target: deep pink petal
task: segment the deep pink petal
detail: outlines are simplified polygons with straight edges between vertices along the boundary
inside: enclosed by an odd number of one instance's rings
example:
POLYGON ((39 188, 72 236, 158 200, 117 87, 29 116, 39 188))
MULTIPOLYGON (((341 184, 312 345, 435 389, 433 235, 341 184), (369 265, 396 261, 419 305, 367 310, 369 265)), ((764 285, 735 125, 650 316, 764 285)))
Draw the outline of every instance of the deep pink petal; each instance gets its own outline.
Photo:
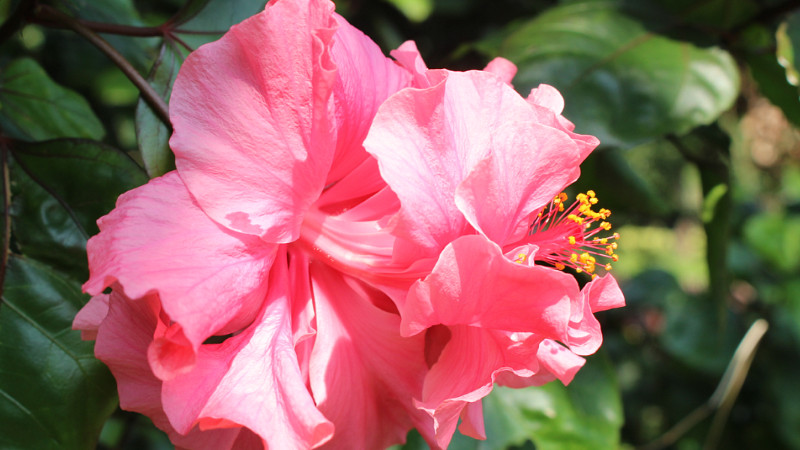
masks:
POLYGON ((324 447, 333 449, 382 448, 405 441, 406 434, 412 428, 433 428, 427 415, 414 407, 413 398, 421 396, 423 379, 427 368, 424 358, 424 336, 402 338, 399 334, 399 317, 375 306, 382 294, 358 281, 341 275, 321 265, 312 263, 311 270, 317 316, 317 335, 311 361, 311 388, 320 411, 335 424, 336 432, 332 440, 324 447))
POLYGON ((479 437, 483 434, 482 421, 476 415, 479 411, 474 403, 478 402, 491 392, 495 379, 503 373, 509 372, 527 377, 540 369, 535 355, 541 339, 531 335, 519 340, 515 334, 475 327, 461 325, 449 327, 451 336, 438 360, 432 367, 425 380, 422 400, 417 405, 430 414, 434 420, 437 445, 446 449, 460 416, 468 418, 462 430, 474 437, 479 437))
POLYGON ((574 141, 578 146, 582 161, 593 150, 600 144, 599 140, 595 136, 577 134, 573 132, 575 127, 573 123, 560 114, 564 108, 564 100, 560 93, 557 89, 549 85, 541 84, 538 87, 533 89, 526 100, 531 104, 539 122, 566 132, 574 141))
POLYGON ((128 298, 137 299, 156 292, 171 323, 160 328, 159 335, 153 343, 150 351, 154 370, 163 380, 192 367, 195 351, 208 336, 234 332, 250 323, 261 307, 266 288, 266 278, 276 247, 253 236, 241 234, 225 229, 207 217, 192 198, 176 173, 172 172, 120 196, 116 209, 98 221, 101 233, 90 239, 87 247, 91 277, 83 288, 95 296, 116 282, 128 298))
MULTIPOLYGON (((310 448, 321 444, 331 438, 335 428, 317 409, 303 380, 294 349, 291 302, 293 291, 289 284, 288 265, 284 262, 274 264, 269 279, 270 286, 265 306, 251 326, 220 344, 206 344, 200 350, 194 370, 165 382, 162 393, 164 408, 174 427, 180 431, 188 430, 198 424, 207 429, 229 426, 235 424, 246 427, 260 436, 272 448, 310 448)), ((284 261, 287 255, 282 254, 279 260, 284 261)))
POLYGON ((72 329, 77 330, 81 330, 81 338, 84 340, 92 340, 96 339, 98 328, 105 318, 108 312, 109 294, 101 294, 92 297, 88 303, 77 313, 73 321, 72 329))
POLYGON ((272 0, 263 12, 235 26, 220 39, 193 52, 184 63, 173 88, 170 109, 174 132, 170 144, 176 155, 176 164, 186 184, 205 212, 217 222, 233 230, 262 237, 269 242, 286 243, 297 238, 304 211, 316 200, 323 187, 335 150, 335 139, 332 91, 336 75, 330 52, 331 43, 336 26, 331 2, 323 0, 272 0))
POLYGON ((602 334, 600 325, 592 312, 624 306, 624 297, 615 279, 610 274, 596 279, 584 286, 580 296, 573 302, 568 333, 568 338, 565 342, 573 352, 579 355, 588 355, 597 351, 602 343, 602 334))
POLYGON ((432 273, 412 287, 401 313, 403 320, 400 331, 405 335, 416 334, 433 325, 466 325, 513 332, 532 332, 546 337, 558 339, 565 337, 571 298, 579 296, 577 283, 570 275, 548 268, 518 264, 506 258, 497 245, 478 235, 462 237, 449 244, 442 252, 432 273))
MULTIPOLYGON (((336 109, 336 122, 337 136, 336 151, 326 185, 339 181, 369 157, 362 145, 377 109, 388 97, 411 83, 411 74, 406 70, 384 55, 374 42, 340 16, 333 15, 339 26, 335 34, 331 51, 333 61, 337 68, 336 80, 332 90, 336 109)), ((377 174, 377 167, 373 165, 373 169, 377 174)))
POLYGON ((569 384, 585 362, 584 358, 578 356, 562 345, 550 339, 545 339, 540 343, 536 357, 539 362, 539 370, 531 376, 521 376, 512 372, 502 372, 496 378, 496 382, 500 385, 516 388, 522 388, 530 386, 540 386, 557 379, 565 385, 569 384))

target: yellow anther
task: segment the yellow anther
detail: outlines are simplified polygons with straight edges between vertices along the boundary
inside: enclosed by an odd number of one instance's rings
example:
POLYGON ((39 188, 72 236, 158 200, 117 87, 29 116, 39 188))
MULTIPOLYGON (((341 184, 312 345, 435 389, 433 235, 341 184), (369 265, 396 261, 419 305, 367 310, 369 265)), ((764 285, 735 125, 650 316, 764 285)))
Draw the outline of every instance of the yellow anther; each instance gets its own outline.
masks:
POLYGON ((602 238, 596 241, 602 245, 604 245, 608 243, 608 239, 606 238, 602 238))
POLYGON ((609 264, 606 264, 604 267, 606 271, 610 271, 612 270, 612 266, 609 262, 609 264))
POLYGON ((559 200, 563 202, 567 200, 568 198, 567 194, 563 192, 561 192, 557 197, 559 200))
POLYGON ((612 226, 611 223, 607 222, 602 222, 599 227, 607 231, 611 229, 612 226))
POLYGON ((571 214, 567 216, 567 219, 572 221, 578 224, 583 224, 583 218, 580 217, 574 214, 571 214))
POLYGON ((525 263, 527 256, 527 255, 523 253, 519 253, 516 258, 514 262, 522 264, 525 263))
POLYGON ((596 197, 596 193, 592 190, 588 190, 586 194, 587 196, 592 198, 596 197))
POLYGON ((611 254, 612 261, 617 262, 618 260, 619 259, 617 254, 613 254, 612 256, 611 254))
POLYGON ((589 202, 594 205, 598 203, 598 199, 594 197, 593 197, 591 198, 590 198, 589 202))
POLYGON ((570 245, 576 245, 576 238, 573 236, 569 236, 568 239, 570 245))
POLYGON ((618 248, 618 244, 615 242, 611 244, 610 243, 611 248, 615 250, 618 248))
POLYGON ((576 263, 578 260, 578 255, 574 253, 570 255, 570 261, 574 263, 576 263))
POLYGON ((555 268, 559 270, 563 270, 565 269, 565 265, 561 263, 556 263, 555 266, 555 268))
POLYGON ((558 206, 558 208, 559 212, 563 212, 564 211, 564 207, 563 203, 559 203, 558 206))

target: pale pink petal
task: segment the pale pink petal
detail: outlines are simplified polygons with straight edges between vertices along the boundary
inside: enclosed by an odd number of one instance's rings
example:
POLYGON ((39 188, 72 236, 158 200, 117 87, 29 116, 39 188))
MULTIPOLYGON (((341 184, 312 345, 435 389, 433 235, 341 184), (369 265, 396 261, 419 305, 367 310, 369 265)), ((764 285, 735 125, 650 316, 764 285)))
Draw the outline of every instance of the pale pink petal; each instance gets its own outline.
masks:
POLYGON ((272 0, 263 12, 235 26, 219 40, 201 47, 190 55, 182 66, 172 92, 170 111, 174 132, 170 144, 176 155, 176 164, 186 184, 205 212, 217 222, 233 230, 260 236, 269 242, 286 243, 297 238, 304 211, 316 200, 322 190, 335 150, 335 139, 332 91, 336 73, 330 54, 331 43, 336 26, 332 2, 321 0, 272 0))
MULTIPOLYGON (((374 42, 340 16, 333 14, 339 26, 335 34, 331 51, 333 61, 337 68, 336 80, 332 90, 335 104, 337 137, 336 150, 326 185, 337 182, 370 157, 364 150, 362 145, 377 109, 388 97, 411 83, 411 74, 385 56, 374 42)), ((377 167, 373 165, 373 169, 377 175, 377 167)))
MULTIPOLYGON (((197 424, 206 429, 229 426, 233 424, 246 427, 260 436, 271 448, 310 448, 324 443, 333 436, 334 427, 317 409, 302 378, 293 343, 291 299, 294 293, 289 283, 287 263, 275 263, 269 277, 270 286, 264 307, 252 325, 221 343, 203 345, 197 356, 197 362, 193 370, 164 382, 162 394, 164 409, 174 427, 179 431, 189 430, 197 424)), ((281 253, 280 260, 285 261, 286 255, 281 253)))
POLYGON ((549 268, 518 264, 506 258, 497 245, 478 235, 459 237, 443 250, 432 273, 412 287, 401 313, 403 319, 401 329, 402 335, 414 335, 433 325, 466 325, 513 332, 531 332, 550 338, 565 338, 571 298, 579 296, 577 283, 571 275, 549 268))
POLYGON ((83 288, 95 296, 114 283, 130 298, 137 299, 156 292, 170 321, 159 328, 157 337, 150 349, 153 367, 159 377, 166 379, 191 368, 196 350, 209 336, 234 332, 250 323, 261 307, 266 288, 266 276, 274 256, 275 246, 263 242, 256 237, 227 230, 207 217, 192 198, 175 171, 120 196, 115 210, 98 221, 101 233, 89 240, 87 247, 91 277, 83 288))
POLYGON ((176 446, 195 449, 219 450, 234 449, 258 449, 264 447, 241 447, 235 444, 240 436, 249 434, 249 431, 236 428, 222 430, 202 431, 195 427, 186 435, 180 434, 173 428, 162 409, 161 398, 162 382, 153 375, 148 363, 147 352, 159 320, 160 307, 157 300, 153 295, 133 302, 116 291, 110 295, 108 313, 99 329, 95 349, 96 356, 108 366, 116 379, 121 408, 147 415, 157 427, 165 431, 176 446))
POLYGON ((517 72, 517 66, 510 61, 501 57, 497 57, 488 63, 484 70, 487 72, 493 73, 500 77, 506 84, 510 85, 517 72))
POLYGON ((596 137, 589 135, 583 135, 572 133, 575 127, 573 123, 560 114, 564 108, 564 100, 560 93, 557 89, 549 85, 541 84, 532 90, 527 99, 529 103, 533 108, 539 122, 566 132, 575 142, 581 155, 581 160, 585 159, 588 154, 598 146, 600 142, 596 137))
POLYGON ((501 244, 509 242, 521 222, 528 224, 528 216, 548 203, 577 177, 577 168, 582 160, 576 144, 566 133, 533 121, 517 121, 509 116, 508 121, 496 126, 489 145, 492 150, 484 159, 475 165, 456 191, 456 204, 473 227, 479 230, 491 240, 501 244))
POLYGON ((597 312, 615 308, 619 308, 625 306, 625 301, 624 296, 615 278, 611 275, 607 275, 595 279, 584 287, 583 294, 587 298, 591 307, 592 312, 597 312))
POLYGON ((494 134, 503 123, 530 115, 531 106, 495 75, 485 72, 456 72, 432 71, 441 74, 446 80, 426 89, 408 89, 395 94, 381 106, 365 143, 365 148, 378 159, 381 174, 400 200, 402 208, 395 221, 393 233, 420 247, 427 256, 435 255, 449 242, 471 229, 455 204, 456 188, 478 162, 484 159, 492 150, 494 134), (403 142, 403 152, 397 151, 398 142, 403 142))
POLYGON ((557 89, 547 84, 541 84, 536 88, 532 89, 527 99, 532 104, 542 106, 550 110, 556 115, 560 115, 563 111, 565 104, 563 97, 557 89))
POLYGON ((82 340, 92 340, 96 339, 98 328, 107 315, 109 306, 108 307, 109 298, 108 294, 101 294, 92 297, 88 303, 76 314, 72 324, 72 329, 77 330, 81 330, 81 336, 82 340))
POLYGON ((311 360, 310 382, 314 398, 321 412, 336 425, 334 438, 323 447, 333 449, 361 449, 382 448, 405 441, 406 434, 412 428, 433 428, 428 416, 415 408, 412 398, 421 396, 423 379, 427 368, 424 358, 424 336, 402 338, 399 334, 399 317, 375 306, 379 301, 372 298, 384 296, 380 292, 318 264, 312 264, 311 271, 317 315, 317 336, 311 360))

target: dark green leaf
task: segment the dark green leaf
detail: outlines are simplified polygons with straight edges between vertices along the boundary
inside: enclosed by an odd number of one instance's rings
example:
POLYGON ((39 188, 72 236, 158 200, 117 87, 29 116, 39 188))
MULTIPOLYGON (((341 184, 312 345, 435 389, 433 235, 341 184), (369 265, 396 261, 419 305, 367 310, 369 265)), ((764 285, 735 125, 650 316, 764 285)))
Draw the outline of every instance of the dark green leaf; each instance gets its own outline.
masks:
POLYGON ((20 142, 12 148, 14 163, 12 167, 12 225, 19 248, 25 254, 47 262, 81 277, 85 276, 85 255, 84 251, 86 239, 97 232, 96 220, 113 209, 117 197, 122 193, 146 182, 147 178, 143 171, 125 154, 113 148, 94 141, 72 139, 64 139, 29 144, 20 142))
MULTIPOLYGON (((147 172, 150 177, 154 177, 162 175, 174 168, 174 156, 169 147, 168 142, 171 132, 170 130, 153 111, 151 107, 140 97, 136 110, 136 123, 137 143, 147 172)), ((148 77, 148 81, 165 100, 170 98, 171 89, 179 69, 186 55, 181 50, 175 42, 166 42, 162 45, 160 53, 148 77)))
POLYGON ((699 125, 711 123, 732 104, 738 93, 739 83, 737 67, 729 54, 717 48, 701 49, 690 44, 669 39, 647 31, 642 24, 619 12, 606 2, 586 2, 554 7, 518 28, 503 41, 498 51, 484 47, 488 53, 496 53, 518 64, 519 71, 514 81, 517 88, 524 93, 541 83, 551 84, 561 90, 566 100, 565 116, 574 122, 580 132, 597 135, 605 145, 629 147, 669 133, 683 134, 699 125))
POLYGON ((25 58, 16 60, 5 67, 0 75, 0 125, 8 135, 19 139, 30 140, 42 140, 66 137, 77 137, 99 139, 104 135, 103 127, 85 100, 80 95, 53 82, 42 68, 32 59, 25 58))
POLYGON ((93 357, 92 343, 81 341, 79 332, 70 330, 72 319, 85 300, 79 285, 43 264, 25 258, 12 256, 9 262, 0 310, 0 419, 0 446, 4 449, 95 449, 97 436, 105 420, 115 407, 116 400, 113 380, 105 367, 93 357))
POLYGON ((195 49, 201 45, 217 39, 232 26, 257 13, 264 9, 266 1, 262 0, 247 0, 232 2, 225 0, 190 0, 189 4, 184 9, 188 14, 180 19, 179 24, 176 30, 180 35, 182 41, 188 44, 191 48, 195 49))

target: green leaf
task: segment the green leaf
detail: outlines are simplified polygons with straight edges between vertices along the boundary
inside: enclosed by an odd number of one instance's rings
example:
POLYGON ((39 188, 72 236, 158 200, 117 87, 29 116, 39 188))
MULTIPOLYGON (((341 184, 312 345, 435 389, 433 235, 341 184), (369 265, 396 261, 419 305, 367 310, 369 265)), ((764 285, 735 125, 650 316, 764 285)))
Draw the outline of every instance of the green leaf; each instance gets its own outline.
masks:
POLYGON ((184 8, 186 14, 180 18, 175 31, 180 34, 181 40, 194 49, 201 45, 217 39, 232 26, 263 10, 266 4, 266 0, 242 0, 234 2, 227 0, 191 0, 184 8))
POLYGON ((524 94, 541 83, 551 84, 560 90, 566 99, 565 116, 576 123, 578 131, 596 135, 604 145, 630 147, 669 133, 684 134, 696 126, 711 123, 734 102, 739 90, 739 80, 736 64, 728 53, 717 48, 698 48, 689 43, 672 40, 647 31, 642 24, 615 10, 612 4, 604 2, 585 2, 554 7, 514 30, 502 42, 498 51, 484 46, 483 51, 505 57, 517 64, 519 69, 513 83, 524 94))
POLYGON ((744 232, 746 242, 767 262, 773 267, 787 274, 796 274, 800 268, 800 216, 796 215, 787 216, 783 213, 771 213, 754 216, 745 223, 744 232))
POLYGON ((141 168, 123 152, 98 142, 76 139, 63 139, 36 143, 17 142, 12 148, 13 162, 11 169, 12 191, 12 224, 15 238, 20 251, 27 255, 49 263, 80 278, 85 278, 85 244, 88 237, 98 232, 96 220, 113 209, 117 197, 122 193, 146 182, 147 178, 141 168))
POLYGON ((102 125, 89 106, 85 99, 78 94, 55 83, 33 59, 23 58, 14 61, 4 68, 0 74, 0 125, 10 137, 27 140, 42 140, 66 137, 74 137, 100 139, 105 134, 102 125))
POLYGON ((0 316, 0 429, 0 447, 4 449, 95 449, 97 436, 105 420, 115 408, 116 400, 113 380, 105 366, 93 357, 92 343, 81 341, 79 332, 71 330, 72 319, 85 300, 79 285, 45 265, 22 257, 11 256, 7 270, 0 316))
MULTIPOLYGON (((168 142, 172 131, 161 120, 144 99, 140 97, 136 108, 135 119, 137 142, 147 173, 151 178, 163 175, 174 168, 174 156, 169 147, 168 142)), ((147 79, 155 90, 166 100, 170 97, 171 89, 181 65, 186 56, 174 42, 165 42, 161 48, 159 56, 155 62, 147 79)))

